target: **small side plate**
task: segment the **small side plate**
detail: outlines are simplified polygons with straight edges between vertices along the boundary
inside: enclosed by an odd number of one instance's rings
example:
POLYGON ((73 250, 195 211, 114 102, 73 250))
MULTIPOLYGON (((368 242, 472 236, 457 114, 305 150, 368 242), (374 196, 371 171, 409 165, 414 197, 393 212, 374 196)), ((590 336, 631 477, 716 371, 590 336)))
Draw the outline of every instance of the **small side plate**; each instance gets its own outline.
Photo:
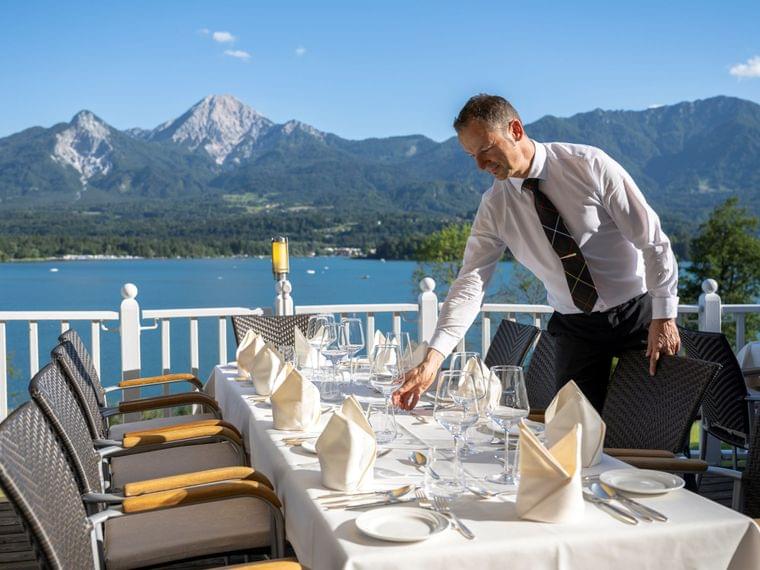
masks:
POLYGON ((617 469, 604 472, 600 476, 600 482, 621 491, 640 494, 662 494, 684 487, 685 481, 679 476, 662 471, 638 469, 617 469))
POLYGON ((431 510, 414 507, 384 507, 369 511, 359 516, 356 520, 356 524, 360 531, 373 538, 394 542, 416 542, 425 540, 447 528, 449 524, 448 520, 438 513, 431 510))

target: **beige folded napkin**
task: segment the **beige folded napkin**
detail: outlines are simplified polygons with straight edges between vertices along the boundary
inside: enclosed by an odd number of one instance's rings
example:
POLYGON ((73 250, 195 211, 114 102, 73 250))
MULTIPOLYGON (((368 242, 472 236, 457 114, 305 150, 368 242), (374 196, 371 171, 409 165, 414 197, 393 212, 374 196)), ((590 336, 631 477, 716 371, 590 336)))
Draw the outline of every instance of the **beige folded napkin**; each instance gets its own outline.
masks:
POLYGON ((253 360, 256 355, 264 346, 265 342, 260 335, 249 329, 244 336, 237 349, 236 354, 236 361, 241 376, 246 376, 250 375, 253 368, 253 360))
POLYGON ((581 478, 581 458, 580 453, 582 430, 581 424, 576 424, 555 444, 547 449, 538 440, 522 419, 519 425, 519 472, 520 480, 516 501, 517 514, 521 518, 535 521, 552 523, 569 522, 580 519, 584 512, 581 478))
POLYGON ((546 439, 547 445, 551 445, 560 440, 569 429, 578 422, 582 425, 582 467, 589 467, 595 465, 601 461, 606 429, 606 425, 598 413, 572 379, 560 390, 545 411, 546 439))
POLYGON ((268 395, 272 393, 292 370, 292 365, 285 363, 283 358, 272 343, 265 343, 264 347, 253 358, 251 374, 253 383, 258 395, 268 395))
POLYGON ((489 412, 499 405, 502 392, 502 387, 499 379, 480 358, 472 357, 466 362, 464 370, 470 373, 476 386, 480 389, 486 389, 486 394, 485 399, 477 402, 480 417, 486 417, 489 412))
POLYGON ((415 346, 408 355, 405 355, 405 359, 409 362, 410 367, 413 368, 421 364, 425 357, 429 346, 427 341, 423 341, 423 342, 415 346))
POLYGON ((295 327, 294 334, 294 349, 299 367, 304 368, 317 368, 318 364, 318 353, 316 349, 311 346, 305 336, 298 327, 295 327))
POLYGON ((271 400, 273 419, 273 428, 279 430, 304 431, 315 425, 320 420, 320 398, 319 389, 311 382, 303 377, 298 370, 292 369, 276 390, 271 394, 271 400))
POLYGON ((346 398, 341 408, 334 413, 316 442, 316 449, 321 468, 323 486, 328 488, 343 491, 352 491, 368 487, 373 481, 373 470, 375 462, 377 446, 374 433, 357 400, 352 394, 346 398))

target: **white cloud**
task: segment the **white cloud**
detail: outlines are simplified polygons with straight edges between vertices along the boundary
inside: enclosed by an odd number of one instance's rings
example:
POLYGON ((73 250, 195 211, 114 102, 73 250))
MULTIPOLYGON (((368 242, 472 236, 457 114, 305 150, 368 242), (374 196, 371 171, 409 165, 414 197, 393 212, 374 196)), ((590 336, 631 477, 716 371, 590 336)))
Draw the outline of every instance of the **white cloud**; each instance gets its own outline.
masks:
POLYGON ((208 35, 210 34, 210 30, 207 28, 203 28, 198 30, 198 33, 202 35, 208 35))
POLYGON ((730 68, 729 73, 733 76, 741 78, 749 78, 760 77, 760 56, 755 56, 748 59, 746 63, 741 63, 734 65, 730 68))
POLYGON ((249 60, 251 56, 249 52, 242 50, 225 50, 224 53, 225 55, 245 61, 249 60))
POLYGON ((223 31, 214 31, 212 35, 213 40, 219 43, 233 43, 237 38, 229 32, 223 31))
POLYGON ((300 46, 295 49, 295 55, 299 57, 301 57, 306 54, 307 49, 302 46, 300 46))

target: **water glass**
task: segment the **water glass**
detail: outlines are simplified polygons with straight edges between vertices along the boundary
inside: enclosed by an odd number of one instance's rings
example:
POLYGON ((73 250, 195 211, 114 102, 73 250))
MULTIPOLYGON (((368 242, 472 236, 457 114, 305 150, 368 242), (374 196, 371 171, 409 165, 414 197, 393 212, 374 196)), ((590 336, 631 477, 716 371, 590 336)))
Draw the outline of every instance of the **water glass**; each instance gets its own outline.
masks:
POLYGON ((377 443, 382 444, 388 443, 396 439, 398 432, 394 411, 392 406, 386 409, 386 405, 372 404, 368 410, 368 421, 374 432, 377 443))
POLYGON ((517 451, 514 455, 514 462, 510 464, 509 455, 509 431, 513 424, 523 418, 527 417, 530 409, 528 400, 527 391, 522 368, 518 366, 493 366, 490 371, 498 378, 502 390, 498 404, 489 410, 489 416, 491 420, 504 430, 504 468, 501 474, 488 478, 493 482, 508 485, 514 485, 518 483, 517 462, 517 451))
POLYGON ((424 470, 424 487, 426 495, 430 498, 439 497, 454 499, 461 495, 465 480, 463 471, 460 464, 452 461, 449 451, 433 447, 427 450, 427 464, 424 470))
POLYGON ((384 398, 384 411, 386 423, 393 425, 393 429, 387 429, 381 437, 391 437, 385 441, 378 439, 378 443, 386 443, 396 438, 397 430, 395 423, 395 418, 391 404, 391 394, 403 383, 403 373, 399 365, 401 358, 399 346, 391 344, 379 344, 373 347, 370 362, 370 368, 369 379, 370 385, 382 394, 384 398))

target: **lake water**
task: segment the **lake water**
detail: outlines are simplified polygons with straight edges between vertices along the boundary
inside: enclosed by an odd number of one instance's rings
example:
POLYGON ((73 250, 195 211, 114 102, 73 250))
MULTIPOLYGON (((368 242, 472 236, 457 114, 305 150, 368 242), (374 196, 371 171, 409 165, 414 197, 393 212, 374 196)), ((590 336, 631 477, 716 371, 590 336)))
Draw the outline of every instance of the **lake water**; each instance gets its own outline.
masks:
MULTIPOLYGON (((270 259, 236 259, 54 261, 0 264, 0 310, 119 310, 121 285, 128 282, 136 284, 139 291, 137 299, 143 309, 218 307, 271 307, 275 298, 270 259)), ((420 289, 412 279, 416 262, 363 260, 333 257, 291 259, 291 280, 295 304, 376 303, 415 302, 420 289)), ((26 399, 29 374, 28 324, 23 323, 7 323, 9 359, 14 372, 9 382, 9 404, 13 406, 26 399)), ((217 319, 200 319, 199 323, 200 343, 200 376, 204 381, 218 358, 217 319)), ((118 381, 120 368, 119 339, 117 333, 101 332, 101 372, 104 383, 110 385, 118 381)), ((189 319, 172 320, 171 341, 172 370, 189 371, 189 319)), ((142 333, 142 373, 147 376, 161 373, 160 331, 154 330, 142 333)), ((60 331, 58 323, 39 323, 40 364, 44 365, 60 331)), ((511 273, 510 263, 503 263, 493 283, 494 288, 511 273)), ((89 322, 75 322, 71 324, 89 344, 89 322)), ((411 315, 401 325, 416 336, 416 317, 411 315)), ((229 360, 234 359, 234 336, 228 324, 229 360)), ((377 328, 388 330, 391 324, 389 315, 377 319, 377 328)), ((117 322, 107 324, 115 328, 117 322)))

